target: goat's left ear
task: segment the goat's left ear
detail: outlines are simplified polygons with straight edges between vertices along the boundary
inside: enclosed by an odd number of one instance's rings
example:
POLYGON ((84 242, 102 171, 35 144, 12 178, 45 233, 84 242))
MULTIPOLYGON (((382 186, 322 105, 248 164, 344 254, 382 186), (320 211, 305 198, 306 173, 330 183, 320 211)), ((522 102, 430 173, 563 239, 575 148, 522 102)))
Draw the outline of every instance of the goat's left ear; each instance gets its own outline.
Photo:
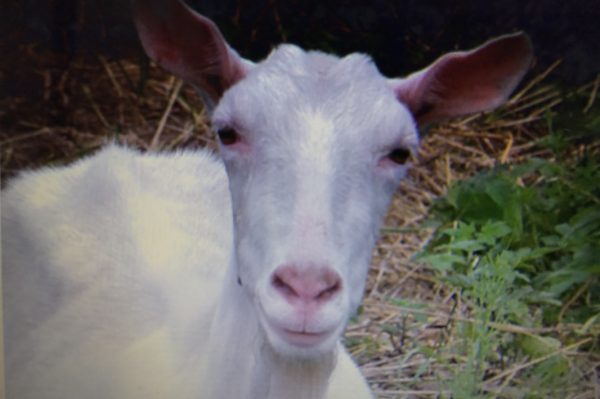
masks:
POLYGON ((504 102, 522 79, 532 63, 532 45, 527 35, 522 32, 494 39, 471 51, 450 53, 441 57, 430 66, 403 79, 392 79, 391 83, 399 100, 409 108, 418 124, 422 125, 454 117, 493 109, 504 102))

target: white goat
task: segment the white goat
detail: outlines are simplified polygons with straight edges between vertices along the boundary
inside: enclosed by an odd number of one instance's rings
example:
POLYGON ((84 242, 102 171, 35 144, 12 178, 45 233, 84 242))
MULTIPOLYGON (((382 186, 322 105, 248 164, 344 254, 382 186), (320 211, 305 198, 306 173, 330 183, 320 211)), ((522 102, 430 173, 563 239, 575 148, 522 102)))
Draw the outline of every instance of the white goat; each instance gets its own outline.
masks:
POLYGON ((348 319, 360 302, 371 253, 387 205, 405 171, 408 156, 418 145, 416 125, 492 108, 503 102, 521 79, 531 62, 531 45, 524 34, 501 37, 470 52, 447 54, 428 68, 403 79, 388 79, 380 75, 368 56, 355 54, 340 58, 283 44, 257 65, 244 60, 228 47, 213 23, 175 0, 134 0, 134 14, 140 37, 149 55, 160 64, 199 88, 215 105, 211 120, 220 140, 223 163, 205 150, 146 155, 114 145, 67 167, 22 173, 2 195, 2 246, 7 398, 12 399, 142 398, 207 399, 263 399, 372 398, 366 383, 339 341, 348 319))

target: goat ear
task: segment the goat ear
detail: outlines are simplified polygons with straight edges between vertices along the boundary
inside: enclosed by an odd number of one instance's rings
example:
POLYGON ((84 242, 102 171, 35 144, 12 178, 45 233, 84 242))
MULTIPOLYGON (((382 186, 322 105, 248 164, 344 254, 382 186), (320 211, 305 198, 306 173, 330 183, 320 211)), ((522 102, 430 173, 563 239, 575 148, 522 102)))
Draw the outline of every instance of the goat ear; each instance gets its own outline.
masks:
POLYGON ((228 46, 218 29, 212 21, 198 14, 178 0, 132 0, 132 5, 135 24, 144 48, 150 58, 169 71, 195 86, 206 94, 215 104, 227 89, 245 76, 251 63, 242 59, 228 46))
POLYGON ((421 125, 471 113, 493 109, 503 103, 521 80, 532 63, 532 45, 527 35, 522 32, 494 39, 471 51, 450 53, 440 58, 427 68, 402 79, 393 79, 392 83, 398 99, 408 106, 418 124, 421 125))

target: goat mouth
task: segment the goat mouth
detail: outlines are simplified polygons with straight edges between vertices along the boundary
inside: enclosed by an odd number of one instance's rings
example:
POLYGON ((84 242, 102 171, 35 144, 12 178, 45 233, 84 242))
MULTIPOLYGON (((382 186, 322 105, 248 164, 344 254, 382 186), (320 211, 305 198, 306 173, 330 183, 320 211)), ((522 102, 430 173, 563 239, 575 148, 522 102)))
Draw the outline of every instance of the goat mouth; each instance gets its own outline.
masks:
POLYGON ((305 350, 317 349, 322 350, 327 348, 335 342, 335 338, 339 333, 341 325, 338 323, 326 323, 330 325, 319 328, 309 328, 301 327, 302 323, 294 323, 289 321, 279 320, 281 318, 270 316, 260 304, 259 311, 262 326, 265 332, 270 339, 278 348, 283 348, 284 351, 290 348, 294 348, 305 350))
POLYGON ((299 347, 307 348, 316 346, 320 344, 326 340, 330 337, 332 333, 331 331, 321 332, 312 332, 300 331, 292 330, 284 328, 277 328, 278 333, 288 344, 299 347))

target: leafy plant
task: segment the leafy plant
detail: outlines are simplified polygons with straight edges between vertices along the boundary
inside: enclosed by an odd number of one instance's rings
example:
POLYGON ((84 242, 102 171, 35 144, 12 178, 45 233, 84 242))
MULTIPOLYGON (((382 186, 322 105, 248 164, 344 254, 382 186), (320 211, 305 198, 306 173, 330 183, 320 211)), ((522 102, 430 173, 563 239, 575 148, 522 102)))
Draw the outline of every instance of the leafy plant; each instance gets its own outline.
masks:
MULTIPOLYGON (((568 362, 560 356, 549 356, 574 338, 573 334, 556 338, 557 334, 527 334, 515 336, 497 327, 504 325, 519 325, 530 331, 553 331, 550 327, 566 323, 584 326, 579 332, 600 335, 598 324, 600 317, 600 167, 596 153, 584 152, 577 157, 566 156, 573 140, 552 130, 553 126, 549 125, 553 133, 546 143, 556 150, 557 160, 532 159, 520 165, 496 167, 452 186, 445 197, 439 200, 433 208, 431 217, 437 226, 434 236, 418 258, 432 266, 448 286, 455 290, 457 301, 470 307, 472 321, 458 325, 462 339, 455 356, 465 358, 463 367, 448 384, 453 397, 488 397, 482 383, 491 367, 501 366, 502 356, 549 357, 528 371, 530 379, 547 388, 556 385, 568 372, 568 362)), ((596 140, 596 130, 590 130, 588 134, 571 136, 586 143, 596 140)), ((599 118, 590 118, 592 124, 597 123, 599 118)))
MULTIPOLYGON (((444 274, 447 281, 462 288, 476 289, 486 271, 510 285, 510 299, 517 299, 524 304, 547 305, 543 308, 546 323, 558 322, 560 306, 585 283, 590 294, 599 293, 600 257, 600 166, 594 159, 590 158, 574 165, 536 159, 512 168, 502 167, 478 175, 469 180, 457 184, 450 189, 447 196, 434 207, 433 214, 440 226, 422 259, 444 274)), ((580 301, 576 311, 562 314, 575 322, 583 322, 597 311, 593 304, 598 302, 595 296, 593 301, 580 301)), ((517 307, 512 306, 509 316, 515 322, 524 322, 517 307)))

